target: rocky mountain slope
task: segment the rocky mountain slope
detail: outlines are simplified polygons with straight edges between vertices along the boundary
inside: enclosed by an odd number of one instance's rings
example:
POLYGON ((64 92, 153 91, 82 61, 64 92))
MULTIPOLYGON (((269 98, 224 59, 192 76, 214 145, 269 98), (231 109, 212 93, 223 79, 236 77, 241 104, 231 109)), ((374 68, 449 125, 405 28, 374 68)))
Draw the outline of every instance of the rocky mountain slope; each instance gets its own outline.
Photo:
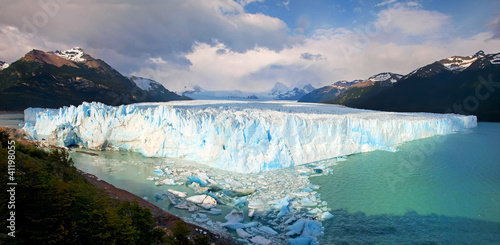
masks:
POLYGON ((381 110, 387 111, 453 113, 468 115, 477 115, 480 121, 500 121, 500 53, 494 54, 485 54, 481 51, 471 56, 455 56, 441 60, 417 69, 401 78, 390 86, 384 86, 382 82, 378 81, 369 86, 361 87, 352 86, 342 95, 329 102, 357 108, 381 110))
POLYGON ((132 80, 124 76, 102 60, 96 59, 85 53, 79 47, 64 51, 46 52, 38 50, 32 50, 6 68, 0 71, 0 110, 23 110, 29 107, 38 107, 57 108, 63 106, 78 105, 85 101, 93 101, 100 102, 110 105, 116 105, 140 102, 159 101, 178 100, 187 99, 171 92, 159 97, 138 87, 132 80))

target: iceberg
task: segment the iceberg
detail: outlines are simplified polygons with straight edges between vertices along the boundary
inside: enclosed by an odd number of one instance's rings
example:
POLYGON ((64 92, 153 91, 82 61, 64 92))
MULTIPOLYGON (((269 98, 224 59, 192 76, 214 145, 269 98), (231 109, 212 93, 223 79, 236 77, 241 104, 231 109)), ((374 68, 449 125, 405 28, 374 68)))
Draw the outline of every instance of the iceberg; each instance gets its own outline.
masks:
POLYGON ((160 103, 142 103, 115 107, 93 102, 75 106, 52 109, 29 108, 25 110, 25 131, 34 140, 47 140, 49 144, 67 147, 77 146, 97 150, 112 149, 138 152, 147 157, 169 157, 189 160, 221 169, 244 173, 257 172, 285 168, 356 153, 384 149, 407 141, 445 134, 477 126, 477 117, 451 114, 415 113, 399 113, 354 109, 337 105, 313 104, 290 102, 201 101, 177 101, 160 103))

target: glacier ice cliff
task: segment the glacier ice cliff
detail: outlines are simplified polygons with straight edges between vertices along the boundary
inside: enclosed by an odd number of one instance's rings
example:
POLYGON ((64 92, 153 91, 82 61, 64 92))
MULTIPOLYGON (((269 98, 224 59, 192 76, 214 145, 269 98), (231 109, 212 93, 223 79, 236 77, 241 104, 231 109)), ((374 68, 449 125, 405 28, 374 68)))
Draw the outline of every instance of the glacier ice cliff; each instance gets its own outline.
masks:
POLYGON ((386 148, 407 141, 449 133, 477 126, 477 117, 451 114, 413 113, 396 113, 354 109, 335 105, 309 104, 290 102, 190 101, 159 103, 144 103, 114 107, 98 103, 84 103, 78 107, 73 106, 56 109, 29 108, 25 110, 25 130, 35 140, 46 140, 51 144, 62 146, 79 146, 97 150, 108 149, 125 150, 139 152, 148 157, 167 157, 187 159, 221 169, 240 172, 255 172, 283 168, 340 156, 386 148))

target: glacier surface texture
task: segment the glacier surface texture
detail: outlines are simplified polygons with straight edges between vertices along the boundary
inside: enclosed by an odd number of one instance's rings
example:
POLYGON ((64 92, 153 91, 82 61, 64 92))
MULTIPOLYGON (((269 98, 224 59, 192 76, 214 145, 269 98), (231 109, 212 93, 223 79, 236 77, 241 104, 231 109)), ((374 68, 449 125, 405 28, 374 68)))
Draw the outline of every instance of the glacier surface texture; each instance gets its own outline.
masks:
POLYGON ((311 104, 291 102, 248 102, 226 101, 181 101, 183 102, 145 103, 113 107, 98 103, 84 103, 79 106, 64 107, 59 109, 49 109, 31 108, 25 110, 25 130, 34 140, 46 140, 50 144, 61 146, 79 146, 95 150, 112 149, 140 152, 147 157, 170 157, 191 160, 225 170, 240 172, 256 172, 284 168, 335 157, 387 148, 407 141, 445 134, 477 126, 477 117, 448 114, 414 113, 396 113, 354 109, 335 105, 311 104))

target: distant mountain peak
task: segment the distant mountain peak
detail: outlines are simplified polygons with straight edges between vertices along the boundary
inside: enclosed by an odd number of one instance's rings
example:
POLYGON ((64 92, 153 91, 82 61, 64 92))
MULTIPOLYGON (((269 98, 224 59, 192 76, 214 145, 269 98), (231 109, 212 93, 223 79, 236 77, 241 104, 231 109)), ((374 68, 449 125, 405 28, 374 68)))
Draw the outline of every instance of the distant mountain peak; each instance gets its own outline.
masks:
POLYGON ((83 62, 88 61, 84 58, 82 58, 86 55, 81 47, 75 47, 68 50, 61 51, 57 50, 53 53, 60 57, 71 61, 78 62, 83 62))
POLYGON ((269 94, 273 96, 288 92, 289 90, 288 86, 280 82, 276 82, 273 88, 271 89, 269 94))
POLYGON ((304 84, 303 88, 305 91, 309 93, 310 92, 311 92, 317 88, 314 87, 309 83, 305 85, 304 84))
POLYGON ((333 86, 341 87, 346 88, 361 82, 364 80, 358 79, 355 80, 349 81, 345 80, 341 80, 334 83, 333 82, 333 86))
POLYGON ((205 90, 198 85, 197 84, 189 83, 185 85, 181 91, 179 91, 175 92, 179 95, 184 96, 188 96, 193 94, 198 93, 205 91, 205 90))
POLYGON ((0 62, 0 71, 9 67, 9 64, 5 62, 1 61, 0 62))
POLYGON ((485 55, 484 51, 480 50, 473 55, 471 56, 454 56, 438 61, 441 64, 447 69, 451 71, 460 72, 466 69, 479 58, 481 58, 485 56, 485 55))
POLYGON ((482 50, 480 50, 477 52, 476 53, 473 57, 484 57, 485 55, 484 51, 482 50))

